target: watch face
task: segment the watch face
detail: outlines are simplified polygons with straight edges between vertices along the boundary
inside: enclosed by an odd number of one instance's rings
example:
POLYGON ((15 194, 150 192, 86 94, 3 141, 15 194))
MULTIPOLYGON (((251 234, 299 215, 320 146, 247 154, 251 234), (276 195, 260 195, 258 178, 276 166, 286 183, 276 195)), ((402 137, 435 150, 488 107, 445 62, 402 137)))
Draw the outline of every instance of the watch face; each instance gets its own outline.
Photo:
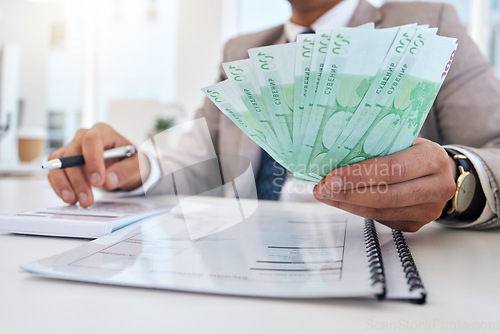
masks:
POLYGON ((469 206, 474 196, 476 184, 476 181, 474 175, 470 173, 463 173, 459 178, 457 182, 458 184, 458 189, 455 196, 455 209, 460 213, 465 211, 469 206))

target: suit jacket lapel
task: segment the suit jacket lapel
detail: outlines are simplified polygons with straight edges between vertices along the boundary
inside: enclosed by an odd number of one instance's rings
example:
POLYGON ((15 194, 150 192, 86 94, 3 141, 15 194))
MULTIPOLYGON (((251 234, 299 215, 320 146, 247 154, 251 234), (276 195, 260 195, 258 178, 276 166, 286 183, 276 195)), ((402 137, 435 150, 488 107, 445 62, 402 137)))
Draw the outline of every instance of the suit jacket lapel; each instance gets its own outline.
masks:
POLYGON ((383 18, 383 14, 380 9, 373 6, 365 0, 360 0, 358 7, 355 12, 348 24, 349 27, 353 27, 368 23, 373 22, 377 25, 381 22, 383 18))

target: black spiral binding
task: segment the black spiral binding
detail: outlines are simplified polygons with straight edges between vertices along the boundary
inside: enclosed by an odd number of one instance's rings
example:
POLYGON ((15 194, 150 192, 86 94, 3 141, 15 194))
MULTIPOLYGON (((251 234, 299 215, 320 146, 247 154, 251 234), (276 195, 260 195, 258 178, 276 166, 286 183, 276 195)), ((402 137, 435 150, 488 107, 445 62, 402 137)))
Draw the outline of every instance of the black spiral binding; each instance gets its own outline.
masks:
POLYGON ((406 241, 402 232, 397 230, 393 230, 392 232, 398 253, 400 258, 410 291, 413 291, 417 289, 421 289, 422 298, 417 300, 411 300, 416 303, 421 304, 425 303, 426 294, 425 289, 412 256, 406 241))
POLYGON ((372 286, 380 282, 383 286, 383 292, 376 297, 379 299, 383 299, 385 296, 386 290, 384 269, 381 250, 376 229, 373 220, 369 219, 365 219, 364 234, 365 244, 368 261, 370 269, 370 273, 372 281, 372 286))

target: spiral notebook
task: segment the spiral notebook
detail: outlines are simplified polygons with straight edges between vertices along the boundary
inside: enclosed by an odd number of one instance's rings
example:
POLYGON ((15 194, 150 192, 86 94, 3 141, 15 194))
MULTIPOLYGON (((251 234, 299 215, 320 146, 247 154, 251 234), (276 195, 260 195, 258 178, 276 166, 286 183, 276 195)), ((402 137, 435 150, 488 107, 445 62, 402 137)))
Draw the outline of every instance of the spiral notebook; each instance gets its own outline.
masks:
MULTIPOLYGON (((403 233, 392 230, 378 223, 322 205, 305 205, 299 204, 272 207, 260 205, 257 211, 232 228, 194 241, 190 239, 185 222, 186 212, 176 209, 164 214, 150 218, 139 224, 130 226, 59 255, 23 265, 24 270, 34 274, 62 279, 117 285, 206 293, 281 298, 336 298, 359 297, 384 299, 404 299, 419 303, 425 303, 426 292, 403 233)), ((207 222, 220 219, 222 208, 227 205, 224 200, 202 199, 197 214, 207 222)))

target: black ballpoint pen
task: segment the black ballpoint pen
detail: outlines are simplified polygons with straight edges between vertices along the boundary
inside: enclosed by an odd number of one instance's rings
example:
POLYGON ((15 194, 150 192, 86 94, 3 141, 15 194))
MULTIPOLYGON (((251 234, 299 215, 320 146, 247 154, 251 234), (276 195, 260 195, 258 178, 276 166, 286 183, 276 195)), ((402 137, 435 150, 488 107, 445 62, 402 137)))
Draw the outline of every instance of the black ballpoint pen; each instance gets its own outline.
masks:
MULTIPOLYGON (((43 169, 57 169, 66 168, 85 165, 83 155, 75 155, 57 159, 53 159, 41 165, 43 169)), ((104 151, 103 157, 106 161, 108 159, 129 157, 137 153, 137 148, 131 145, 120 147, 111 149, 104 151)))

